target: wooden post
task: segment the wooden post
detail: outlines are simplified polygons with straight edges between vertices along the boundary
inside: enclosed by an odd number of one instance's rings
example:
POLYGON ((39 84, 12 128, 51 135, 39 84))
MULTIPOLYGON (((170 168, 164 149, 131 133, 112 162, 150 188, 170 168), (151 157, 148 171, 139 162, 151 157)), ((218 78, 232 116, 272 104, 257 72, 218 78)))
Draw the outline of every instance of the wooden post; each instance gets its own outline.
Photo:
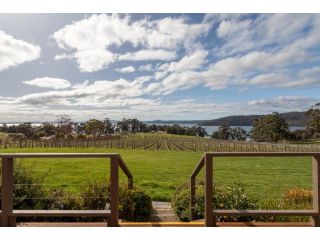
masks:
POLYGON ((318 155, 319 156, 314 156, 312 161, 313 161, 313 204, 313 209, 318 212, 318 215, 316 216, 311 217, 311 221, 313 226, 318 227, 320 227, 320 184, 320 156, 318 155))
POLYGON ((216 220, 214 219, 213 212, 213 159, 211 155, 210 159, 206 153, 205 160, 205 226, 207 227, 211 227, 216 226, 216 220))
POLYGON ((2 208, 1 226, 3 227, 7 227, 16 226, 15 219, 15 217, 9 216, 12 214, 13 210, 13 159, 11 158, 2 158, 2 190, 1 194, 2 198, 1 205, 2 203, 1 210, 2 208))
POLYGON ((109 222, 110 226, 115 227, 119 226, 118 219, 119 221, 119 214, 118 210, 119 200, 119 158, 118 156, 114 156, 112 157, 111 158, 111 169, 110 167, 111 173, 111 199, 110 203, 111 217, 109 222))
POLYGON ((194 209, 195 205, 195 177, 191 177, 190 184, 190 208, 191 220, 195 220, 195 213, 194 209))

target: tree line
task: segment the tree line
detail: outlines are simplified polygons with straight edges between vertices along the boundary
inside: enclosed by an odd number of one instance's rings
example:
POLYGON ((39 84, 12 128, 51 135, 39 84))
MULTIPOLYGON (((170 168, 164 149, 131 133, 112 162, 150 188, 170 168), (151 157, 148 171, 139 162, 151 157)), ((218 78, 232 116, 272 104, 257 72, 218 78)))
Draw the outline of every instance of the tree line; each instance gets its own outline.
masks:
POLYGON ((76 123, 67 115, 59 115, 54 123, 45 122, 38 126, 33 126, 32 123, 28 122, 17 125, 8 126, 4 123, 0 128, 0 132, 7 133, 13 138, 19 139, 20 138, 34 139, 47 138, 72 138, 76 137, 80 138, 93 137, 100 137, 109 135, 122 133, 123 134, 130 133, 163 132, 170 134, 194 136, 204 137, 208 135, 204 127, 198 126, 189 127, 181 126, 176 124, 171 126, 167 125, 154 125, 156 124, 148 125, 135 118, 131 119, 122 118, 124 119, 114 122, 113 122, 108 118, 103 119, 105 120, 91 119, 82 123, 76 123))

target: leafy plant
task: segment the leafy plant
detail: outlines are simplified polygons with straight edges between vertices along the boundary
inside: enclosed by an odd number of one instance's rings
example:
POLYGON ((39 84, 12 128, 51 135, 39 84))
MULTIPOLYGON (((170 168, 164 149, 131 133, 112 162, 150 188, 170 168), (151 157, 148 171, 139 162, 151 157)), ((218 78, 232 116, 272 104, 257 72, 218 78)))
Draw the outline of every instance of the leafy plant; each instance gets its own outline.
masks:
MULTIPOLYGON (((213 186, 213 192, 214 190, 213 199, 214 209, 256 209, 257 207, 256 201, 249 198, 245 192, 244 186, 240 183, 235 183, 228 187, 219 187, 213 186)), ((190 192, 188 184, 184 184, 178 187, 172 198, 172 205, 176 214, 181 221, 191 221, 190 217, 191 213, 190 208, 190 192)), ((205 201, 204 196, 205 195, 204 184, 203 182, 199 182, 196 186, 196 195, 194 211, 196 219, 200 219, 204 217, 204 205, 205 201)), ((231 218, 222 216, 218 218, 218 221, 249 221, 253 219, 250 217, 233 217, 231 218)))
POLYGON ((120 218, 123 218, 127 220, 133 221, 137 221, 139 222, 148 220, 152 212, 152 202, 150 196, 149 196, 142 190, 137 188, 131 189, 126 188, 128 187, 122 187, 121 193, 120 196, 120 204, 119 208, 120 218))

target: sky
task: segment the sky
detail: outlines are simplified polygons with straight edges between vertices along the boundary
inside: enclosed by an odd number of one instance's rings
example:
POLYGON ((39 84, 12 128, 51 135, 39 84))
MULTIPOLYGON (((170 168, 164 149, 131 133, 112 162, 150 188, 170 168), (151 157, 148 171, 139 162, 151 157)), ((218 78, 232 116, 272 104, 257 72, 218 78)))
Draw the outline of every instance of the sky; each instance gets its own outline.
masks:
POLYGON ((95 118, 100 119, 109 118, 115 120, 123 118, 137 118, 141 120, 192 120, 211 119, 231 115, 266 114, 274 112, 303 111, 320 101, 320 14, 0 14, 0 122, 53 121, 61 114, 69 114, 73 120, 81 121, 95 118))

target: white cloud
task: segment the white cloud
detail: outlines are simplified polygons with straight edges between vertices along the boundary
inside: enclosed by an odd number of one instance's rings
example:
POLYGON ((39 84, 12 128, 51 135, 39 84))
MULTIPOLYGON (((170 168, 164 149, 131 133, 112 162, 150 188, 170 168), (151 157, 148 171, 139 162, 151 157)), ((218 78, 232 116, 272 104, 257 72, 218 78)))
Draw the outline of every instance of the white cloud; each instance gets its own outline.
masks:
POLYGON ((26 62, 29 62, 37 59, 40 58, 40 54, 41 50, 39 46, 20 40, 15 39, 13 36, 9 35, 2 31, 0 31, 0 71, 22 64, 26 62))
POLYGON ((144 50, 139 50, 141 51, 127 53, 119 56, 119 60, 126 60, 137 61, 156 60, 163 60, 161 61, 167 60, 171 60, 176 58, 176 53, 172 51, 162 50, 146 49, 144 50))
POLYGON ((163 71, 174 72, 181 72, 190 70, 194 70, 198 69, 202 67, 208 54, 208 52, 204 50, 198 50, 188 55, 183 57, 180 61, 176 62, 171 62, 170 64, 166 63, 158 68, 163 71))
POLYGON ((211 25, 207 23, 195 24, 188 23, 186 19, 182 17, 178 18, 171 18, 169 17, 158 20, 150 20, 145 18, 134 22, 128 15, 122 16, 115 14, 111 15, 103 14, 97 15, 95 14, 80 21, 75 22, 62 28, 54 33, 53 37, 61 49, 65 50, 69 53, 58 54, 55 58, 57 60, 75 58, 79 65, 80 70, 84 72, 91 72, 100 70, 108 67, 108 65, 115 61, 128 60, 138 61, 147 60, 172 60, 176 58, 176 54, 174 50, 181 48, 191 49, 196 45, 195 41, 201 36, 207 34, 211 25), (117 59, 117 54, 113 53, 110 49, 119 47, 128 42, 135 51, 126 52, 122 54, 117 59), (70 50, 73 51, 70 55, 70 50))
POLYGON ((129 67, 119 68, 114 70, 122 73, 130 73, 135 72, 135 68, 132 66, 127 66, 129 67))
POLYGON ((64 79, 56 78, 45 77, 41 78, 37 78, 32 80, 24 81, 23 83, 28 85, 35 86, 43 88, 62 89, 69 88, 71 85, 69 81, 64 79))

